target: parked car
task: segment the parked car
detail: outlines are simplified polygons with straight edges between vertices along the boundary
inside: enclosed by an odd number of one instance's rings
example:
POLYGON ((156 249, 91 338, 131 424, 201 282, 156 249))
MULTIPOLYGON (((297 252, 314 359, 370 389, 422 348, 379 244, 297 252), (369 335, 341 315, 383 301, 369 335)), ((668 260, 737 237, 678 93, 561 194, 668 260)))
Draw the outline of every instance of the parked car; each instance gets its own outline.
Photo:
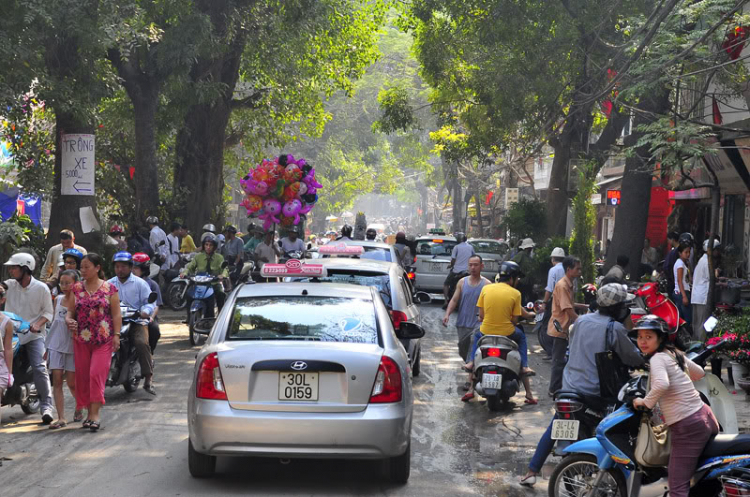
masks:
POLYGON ((482 257, 484 265, 484 269, 481 274, 492 282, 497 274, 500 264, 509 252, 509 245, 505 242, 492 239, 476 238, 470 238, 467 243, 473 246, 476 253, 482 257))
POLYGON ((450 263, 452 250, 457 243, 456 239, 451 236, 447 236, 435 235, 416 238, 415 289, 427 292, 437 292, 442 293, 443 284, 449 272, 448 267, 450 263))
POLYGON ((392 481, 405 484, 410 474, 410 447, 413 406, 412 383, 407 355, 397 339, 422 337, 425 331, 415 323, 404 322, 396 332, 377 288, 340 284, 303 282, 242 284, 233 292, 213 325, 209 338, 197 356, 188 401, 188 466, 192 477, 208 477, 214 475, 217 456, 257 456, 283 458, 358 458, 384 461, 383 468, 392 481))

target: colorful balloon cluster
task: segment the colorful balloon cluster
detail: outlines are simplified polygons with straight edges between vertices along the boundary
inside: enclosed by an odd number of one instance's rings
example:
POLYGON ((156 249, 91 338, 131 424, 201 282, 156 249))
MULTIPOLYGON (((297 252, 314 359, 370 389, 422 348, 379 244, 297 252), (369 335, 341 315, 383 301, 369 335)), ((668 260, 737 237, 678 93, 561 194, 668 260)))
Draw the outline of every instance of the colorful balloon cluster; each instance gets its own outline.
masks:
POLYGON ((245 207, 249 216, 258 218, 264 221, 263 228, 267 231, 273 222, 285 226, 295 225, 305 218, 307 213, 311 211, 318 199, 317 191, 323 186, 315 180, 315 170, 302 159, 296 159, 291 155, 282 155, 272 160, 265 159, 251 170, 240 182, 246 197, 241 204, 245 207))

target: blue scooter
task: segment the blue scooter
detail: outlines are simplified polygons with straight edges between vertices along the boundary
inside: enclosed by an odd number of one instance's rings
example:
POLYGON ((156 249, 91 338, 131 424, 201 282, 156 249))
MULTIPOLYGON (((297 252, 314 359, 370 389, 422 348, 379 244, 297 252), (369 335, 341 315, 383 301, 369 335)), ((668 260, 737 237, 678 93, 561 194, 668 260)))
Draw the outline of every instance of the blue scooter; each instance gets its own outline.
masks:
POLYGON ((215 301, 213 285, 219 282, 219 278, 205 273, 200 273, 189 277, 190 282, 187 291, 188 301, 191 302, 188 319, 190 344, 193 346, 197 345, 201 339, 201 335, 205 336, 209 334, 215 313, 214 312, 215 301))
POLYGON ((12 370, 14 378, 14 384, 3 393, 1 404, 3 406, 10 406, 19 405, 25 414, 32 414, 38 412, 40 405, 40 401, 33 378, 33 372, 30 361, 24 347, 20 345, 20 340, 19 336, 29 333, 30 328, 30 324, 14 313, 6 312, 4 314, 10 318, 13 324, 14 332, 12 340, 13 360, 13 366, 12 370))
MULTIPOLYGON (((596 437, 577 442, 564 449, 565 456, 551 474, 548 491, 550 497, 579 497, 608 496, 613 497, 664 496, 668 493, 666 468, 641 467, 635 460, 634 445, 640 426, 642 411, 635 410, 632 405, 633 399, 645 397, 647 375, 632 378, 621 390, 618 398, 624 405, 602 420, 596 430, 596 437)), ((706 497, 718 496, 722 494, 721 476, 729 475, 735 468, 750 467, 750 435, 719 434, 707 444, 691 482, 691 495, 706 497)))

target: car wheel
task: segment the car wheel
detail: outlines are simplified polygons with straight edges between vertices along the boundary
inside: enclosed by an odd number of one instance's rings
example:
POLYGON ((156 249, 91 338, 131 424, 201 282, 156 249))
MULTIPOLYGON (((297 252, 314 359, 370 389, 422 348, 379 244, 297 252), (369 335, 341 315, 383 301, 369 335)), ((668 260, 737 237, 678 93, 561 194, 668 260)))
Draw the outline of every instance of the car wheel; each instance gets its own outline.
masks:
POLYGON ((216 456, 205 455, 195 451, 191 441, 189 438, 188 455, 189 472, 193 478, 206 478, 211 477, 215 474, 216 456))
POLYGON ((410 459, 411 445, 409 440, 406 450, 402 455, 390 458, 385 460, 386 477, 392 482, 398 484, 407 484, 410 474, 410 459))
POLYGON ((416 359, 412 368, 412 373, 413 377, 417 377, 420 375, 421 369, 421 349, 417 352, 417 356, 416 359))

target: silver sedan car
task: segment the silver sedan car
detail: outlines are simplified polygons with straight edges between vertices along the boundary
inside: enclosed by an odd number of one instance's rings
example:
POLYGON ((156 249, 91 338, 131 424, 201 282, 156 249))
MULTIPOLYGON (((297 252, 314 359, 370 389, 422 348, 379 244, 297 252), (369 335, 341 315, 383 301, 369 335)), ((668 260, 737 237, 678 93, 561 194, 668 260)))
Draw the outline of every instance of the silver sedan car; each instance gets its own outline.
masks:
POLYGON ((299 282, 242 285, 232 293, 216 320, 206 343, 197 356, 188 402, 189 447, 188 451, 189 471, 195 477, 213 476, 217 456, 257 456, 285 458, 360 458, 381 460, 387 476, 394 482, 406 483, 410 472, 410 446, 413 398, 409 361, 398 338, 420 338, 425 331, 415 323, 402 323, 397 336, 385 306, 376 288, 340 284, 299 282))

